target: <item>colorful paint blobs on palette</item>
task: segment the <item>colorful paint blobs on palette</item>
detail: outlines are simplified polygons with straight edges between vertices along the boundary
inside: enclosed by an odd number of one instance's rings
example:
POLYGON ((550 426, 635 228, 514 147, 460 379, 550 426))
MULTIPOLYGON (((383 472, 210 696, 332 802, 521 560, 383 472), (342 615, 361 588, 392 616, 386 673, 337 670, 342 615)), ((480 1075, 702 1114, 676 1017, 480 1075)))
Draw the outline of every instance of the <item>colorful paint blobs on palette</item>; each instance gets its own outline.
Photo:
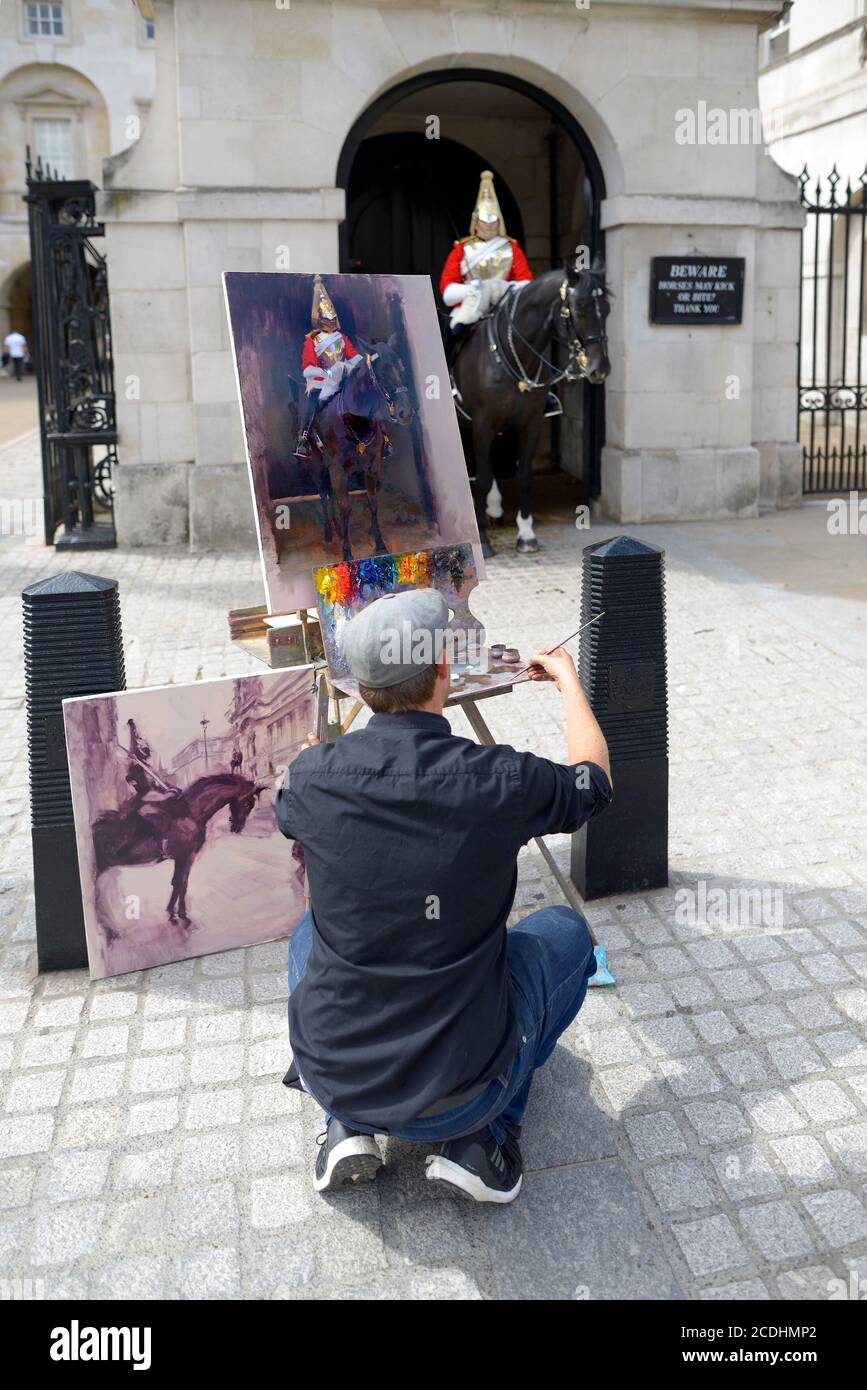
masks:
POLYGON ((63 707, 91 978, 102 978, 289 935, 305 909, 304 868, 276 826, 274 807, 276 774, 295 759, 315 721, 312 666, 285 671, 65 700, 63 707))
POLYGON ((432 400, 425 384, 431 379, 448 380, 432 289, 428 276, 302 274, 227 272, 224 281, 269 611, 279 613, 313 605, 312 568, 400 552, 407 555, 468 540, 475 546, 480 575, 483 565, 471 492, 453 402, 448 391, 432 400), (321 382, 321 395, 311 397, 306 388, 311 381, 321 382), (315 402, 320 408, 311 426, 308 413, 315 402), (298 437, 302 427, 308 427, 306 448, 298 437))
POLYGON ((489 650, 484 645, 484 629, 469 609, 468 599, 478 580, 473 550, 468 544, 378 557, 315 569, 313 576, 324 647, 335 686, 347 694, 358 695, 358 687, 341 655, 341 638, 345 624, 376 599, 403 589, 433 587, 442 593, 452 611, 449 627, 454 634, 451 661, 451 698, 468 697, 499 685, 510 685, 518 662, 517 653, 502 646, 489 650), (503 658, 510 653, 515 659, 510 663, 503 658))

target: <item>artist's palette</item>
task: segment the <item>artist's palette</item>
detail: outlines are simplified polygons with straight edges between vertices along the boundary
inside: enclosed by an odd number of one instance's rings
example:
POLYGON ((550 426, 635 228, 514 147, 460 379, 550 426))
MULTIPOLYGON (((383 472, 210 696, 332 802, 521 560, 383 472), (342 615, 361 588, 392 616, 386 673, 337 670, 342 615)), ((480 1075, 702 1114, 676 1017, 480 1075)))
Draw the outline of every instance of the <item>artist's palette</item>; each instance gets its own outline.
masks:
POLYGON ((342 657, 341 644, 344 626, 374 600, 398 591, 431 587, 442 593, 452 612, 449 628, 456 636, 450 656, 451 680, 450 700, 468 699, 511 684, 522 665, 517 649, 498 644, 490 648, 484 645, 485 629, 469 610, 468 597, 479 582, 471 545, 458 545, 375 557, 317 568, 313 572, 323 642, 333 684, 344 694, 359 697, 358 685, 342 657))

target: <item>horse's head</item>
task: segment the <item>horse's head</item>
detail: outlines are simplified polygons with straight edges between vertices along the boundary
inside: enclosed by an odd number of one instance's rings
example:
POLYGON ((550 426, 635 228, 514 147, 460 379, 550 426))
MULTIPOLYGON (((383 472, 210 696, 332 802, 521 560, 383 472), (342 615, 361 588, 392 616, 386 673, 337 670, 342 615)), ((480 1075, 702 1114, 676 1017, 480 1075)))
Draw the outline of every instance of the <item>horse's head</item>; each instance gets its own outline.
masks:
POLYGON ((232 833, 238 834, 243 830, 249 816, 257 803, 259 797, 269 784, 265 783, 254 785, 246 782, 244 790, 229 802, 230 829, 232 833))
POLYGON ((386 342, 362 343, 366 367, 375 390, 382 400, 384 409, 379 412, 386 422, 404 426, 411 422, 414 412, 408 388, 406 384, 402 362, 397 352, 398 336, 395 331, 386 342))
POLYGON ((580 374, 595 385, 603 383, 610 371, 610 363, 607 352, 606 320, 609 312, 609 293, 604 279, 605 265, 598 253, 589 269, 577 269, 570 261, 560 292, 561 304, 558 320, 558 336, 567 342, 580 374))

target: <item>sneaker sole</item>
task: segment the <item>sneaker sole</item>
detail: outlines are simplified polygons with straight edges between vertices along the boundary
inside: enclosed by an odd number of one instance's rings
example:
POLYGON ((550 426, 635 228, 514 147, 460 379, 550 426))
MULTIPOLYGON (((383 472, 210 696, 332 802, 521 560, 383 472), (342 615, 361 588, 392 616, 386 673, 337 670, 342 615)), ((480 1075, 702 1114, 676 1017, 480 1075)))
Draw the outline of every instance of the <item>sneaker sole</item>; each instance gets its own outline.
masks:
POLYGON ((519 1195, 522 1185, 522 1176, 519 1176, 517 1183, 512 1189, 505 1191, 489 1188, 479 1176, 471 1173, 451 1160, 435 1155, 430 1155, 425 1159, 426 1175, 427 1180, 443 1182, 463 1196, 473 1201, 500 1204, 509 1204, 519 1195))
POLYGON ((338 1189, 357 1182, 374 1180, 382 1164, 382 1159, 374 1140, 363 1137, 357 1137, 344 1141, 335 1147, 329 1158, 325 1173, 320 1177, 314 1176, 314 1189, 319 1192, 338 1189))

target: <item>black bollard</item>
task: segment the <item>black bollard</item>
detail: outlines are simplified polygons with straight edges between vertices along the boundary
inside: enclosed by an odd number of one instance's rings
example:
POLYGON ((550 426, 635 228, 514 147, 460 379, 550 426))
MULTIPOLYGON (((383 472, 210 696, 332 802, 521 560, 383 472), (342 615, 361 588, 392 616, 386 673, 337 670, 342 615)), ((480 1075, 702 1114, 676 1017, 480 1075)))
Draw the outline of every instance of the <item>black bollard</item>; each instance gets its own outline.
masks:
POLYGON ((63 698, 124 690, 125 678, 118 586, 116 581, 76 572, 65 572, 23 589, 25 661, 38 964, 40 971, 80 968, 88 963, 62 708, 63 698))
POLYGON ((579 672, 583 688, 608 742, 615 799, 601 816, 588 822, 573 838, 570 874, 584 900, 668 885, 668 772, 664 552, 659 548, 623 535, 584 548, 582 584, 582 623, 604 612, 604 617, 581 635, 579 672))

